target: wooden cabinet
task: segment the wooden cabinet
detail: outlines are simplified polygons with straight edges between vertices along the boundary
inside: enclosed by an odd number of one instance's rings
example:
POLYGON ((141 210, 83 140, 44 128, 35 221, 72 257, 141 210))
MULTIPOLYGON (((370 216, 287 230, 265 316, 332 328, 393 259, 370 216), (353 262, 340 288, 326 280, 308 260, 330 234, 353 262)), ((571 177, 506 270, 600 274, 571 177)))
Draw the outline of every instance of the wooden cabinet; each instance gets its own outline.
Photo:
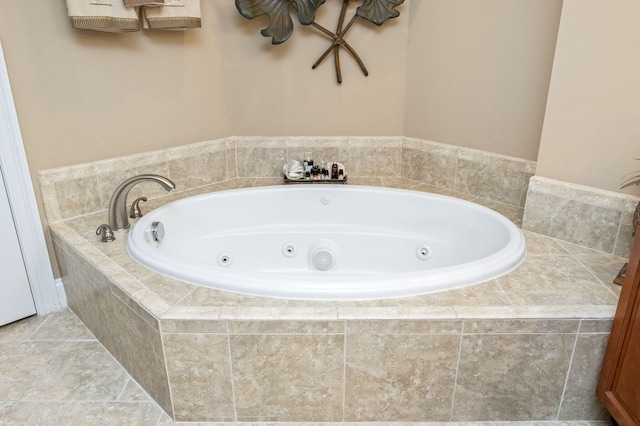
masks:
POLYGON ((615 421, 621 426, 634 425, 640 425, 640 226, 637 231, 613 324, 611 334, 605 355, 601 374, 597 389, 597 394, 615 421))

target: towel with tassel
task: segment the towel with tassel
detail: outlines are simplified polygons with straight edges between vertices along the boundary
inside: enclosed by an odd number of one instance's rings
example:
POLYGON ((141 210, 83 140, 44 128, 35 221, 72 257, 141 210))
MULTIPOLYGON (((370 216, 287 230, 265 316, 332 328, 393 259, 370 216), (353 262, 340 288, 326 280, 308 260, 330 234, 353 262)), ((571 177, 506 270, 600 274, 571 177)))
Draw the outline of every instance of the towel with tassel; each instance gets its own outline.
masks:
POLYGON ((126 7, 151 6, 162 6, 166 3, 165 2, 164 0, 124 0, 124 3, 126 7))
POLYGON ((136 8, 126 8, 122 0, 66 0, 68 14, 73 28, 110 32, 128 32, 140 30, 140 22, 136 8))
POLYGON ((165 0, 164 6, 160 7, 151 7, 145 6, 142 8, 143 12, 143 27, 146 29, 154 29, 175 30, 201 27, 201 21, 200 0, 165 0))

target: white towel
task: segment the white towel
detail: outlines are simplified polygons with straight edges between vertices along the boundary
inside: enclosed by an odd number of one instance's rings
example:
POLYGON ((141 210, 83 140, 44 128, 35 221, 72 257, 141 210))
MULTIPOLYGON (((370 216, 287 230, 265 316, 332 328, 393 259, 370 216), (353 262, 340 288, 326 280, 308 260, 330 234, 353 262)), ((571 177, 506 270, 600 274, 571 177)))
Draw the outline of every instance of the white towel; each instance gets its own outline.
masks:
POLYGON ((165 0, 124 0, 124 3, 126 7, 151 6, 163 6, 165 2, 165 0))
POLYGON ((122 0, 66 0, 67 8, 72 27, 78 29, 84 29, 109 32, 127 32, 140 30, 140 23, 137 10, 133 8, 126 8, 122 0))
POLYGON ((178 29, 201 28, 201 19, 200 0, 165 0, 164 6, 160 7, 150 7, 146 6, 142 8, 143 12, 143 27, 146 29, 155 29, 174 30, 178 29))

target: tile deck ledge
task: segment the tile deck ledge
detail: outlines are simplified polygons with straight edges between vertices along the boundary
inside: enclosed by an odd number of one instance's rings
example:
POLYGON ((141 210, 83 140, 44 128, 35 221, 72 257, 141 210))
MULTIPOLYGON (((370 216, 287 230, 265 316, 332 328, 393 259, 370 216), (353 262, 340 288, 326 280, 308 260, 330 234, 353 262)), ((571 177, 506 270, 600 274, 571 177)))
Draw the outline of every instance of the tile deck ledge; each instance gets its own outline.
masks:
MULTIPOLYGON (((109 277, 112 283, 112 292, 130 306, 138 304, 140 309, 133 309, 148 322, 188 320, 321 320, 328 321, 351 320, 457 320, 487 318, 496 319, 612 319, 615 312, 619 287, 605 282, 598 274, 603 268, 610 272, 622 266, 627 259, 568 244, 531 232, 526 233, 529 253, 524 264, 513 272, 495 280, 461 289, 405 298, 368 301, 303 301, 243 295, 203 287, 167 278, 146 269, 128 256, 125 247, 127 231, 118 231, 116 241, 108 244, 100 243, 94 229, 106 220, 106 211, 49 224, 55 241, 59 240, 78 252, 96 268, 109 277), (565 262, 550 274, 559 282, 539 283, 539 276, 549 276, 549 267, 541 260, 561 258, 565 262), (549 295, 554 287, 562 291, 557 296, 549 295), (524 266, 532 258, 537 264, 524 266), (567 298, 575 296, 575 300, 563 300, 563 294, 567 298), (538 301, 534 303, 526 303, 527 298, 538 301), (562 303, 548 304, 549 299, 562 303), (573 271, 581 276, 572 278, 573 271)), ((277 183, 275 179, 249 179, 235 178, 216 184, 164 196, 151 200, 145 207, 149 209, 186 196, 217 190, 277 183)), ((381 180, 382 185, 419 190, 438 190, 415 181, 396 178, 387 181, 381 180)), ((490 207, 495 208, 495 202, 490 202, 490 207)), ((480 204, 485 200, 473 199, 480 204)), ((456 195, 447 190, 446 195, 456 195)))

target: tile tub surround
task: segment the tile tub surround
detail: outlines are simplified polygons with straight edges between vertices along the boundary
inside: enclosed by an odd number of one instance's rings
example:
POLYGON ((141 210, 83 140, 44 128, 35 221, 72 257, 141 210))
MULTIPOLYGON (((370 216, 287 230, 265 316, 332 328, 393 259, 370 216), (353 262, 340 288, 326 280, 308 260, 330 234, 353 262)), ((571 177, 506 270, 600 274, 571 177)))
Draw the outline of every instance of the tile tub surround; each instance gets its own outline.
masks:
POLYGON ((468 288, 422 296, 366 302, 315 302, 254 297, 196 286, 160 276, 133 262, 124 249, 127 231, 118 232, 114 243, 100 243, 94 229, 105 221, 110 194, 120 181, 139 173, 158 173, 172 178, 179 187, 169 195, 156 184, 141 183, 128 197, 148 196, 143 212, 179 198, 211 191, 282 183, 280 165, 311 150, 317 160, 343 159, 352 184, 377 185, 452 195, 487 205, 520 224, 528 181, 535 163, 411 138, 247 138, 233 137, 155 152, 40 172, 39 179, 46 214, 70 307, 165 412, 181 421, 266 422, 276 421, 350 422, 377 421, 596 420, 606 418, 593 393, 620 288, 609 283, 626 259, 527 231, 528 256, 522 266, 506 276, 468 288), (508 188, 493 194, 493 187, 508 188))
MULTIPOLYGON (((146 391, 170 415, 181 421, 263 422, 278 421, 332 422, 397 421, 409 422, 442 421, 597 420, 607 418, 593 394, 620 288, 609 283, 625 259, 526 231, 528 255, 522 267, 504 277, 464 289, 414 297, 365 302, 316 302, 255 297, 181 283, 151 272, 129 258, 124 249, 127 231, 118 232, 116 241, 104 245, 95 235, 95 227, 106 220, 105 210, 49 224, 70 307, 146 391)), ((182 197, 215 190, 280 183, 280 178, 236 178, 203 187, 170 193, 149 201, 145 206, 148 210, 182 197)), ((357 182, 437 192, 473 199, 465 194, 400 177, 353 179, 357 182)), ((475 201, 502 210, 517 223, 523 209, 476 197, 475 201)))
POLYGON ((613 192, 555 180, 538 176, 530 179, 522 227, 528 230, 601 251, 628 258, 633 240, 632 217, 640 198, 613 192))
POLYGON ((488 152, 412 138, 404 137, 402 147, 402 177, 418 181, 438 187, 457 191, 458 193, 469 194, 509 205, 524 207, 529 178, 535 173, 535 162, 488 152))
MULTIPOLYGON (((407 137, 231 137, 201 142, 163 150, 42 171, 37 174, 46 217, 49 223, 106 210, 112 193, 120 182, 137 174, 154 173, 169 177, 178 185, 177 191, 184 191, 235 178, 281 180, 282 166, 292 159, 302 159, 305 152, 311 152, 316 161, 339 161, 344 163, 350 180, 359 179, 364 183, 371 178, 375 184, 379 179, 407 179, 428 185, 440 191, 451 190, 466 198, 479 197, 517 208, 523 208, 529 178, 534 174, 535 162, 486 152, 407 137)), ((129 196, 130 201, 141 196, 152 198, 164 195, 164 190, 154 182, 143 182, 133 188, 129 196)))
MULTIPOLYGON (((303 138, 285 138, 286 157, 280 157, 280 162, 302 158, 305 151, 311 151, 315 159, 320 160, 342 159, 350 178, 402 178, 426 184, 444 190, 453 190, 466 196, 479 197, 518 207, 523 207, 529 178, 535 173, 535 162, 477 150, 408 137, 359 137, 337 138, 303 138)), ((261 138, 243 138, 236 141, 238 163, 259 157, 253 155, 251 151, 272 143, 279 147, 283 145, 282 139, 266 142, 261 138)), ((280 177, 282 172, 278 168, 268 175, 261 170, 242 169, 238 166, 238 177, 280 177)))

